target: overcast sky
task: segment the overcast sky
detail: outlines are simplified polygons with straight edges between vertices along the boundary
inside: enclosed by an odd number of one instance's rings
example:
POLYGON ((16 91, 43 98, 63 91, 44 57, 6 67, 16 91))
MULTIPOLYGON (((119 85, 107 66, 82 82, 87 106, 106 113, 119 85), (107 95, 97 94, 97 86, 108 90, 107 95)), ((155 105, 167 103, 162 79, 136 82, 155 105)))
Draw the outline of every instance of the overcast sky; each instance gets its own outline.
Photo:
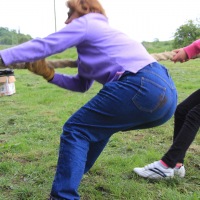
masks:
MULTIPOLYGON (((156 37, 161 41, 165 41, 173 39, 173 35, 179 27, 187 22, 187 20, 195 20, 196 18, 200 18, 200 0, 159 0, 100 0, 100 1, 105 9, 111 25, 112 26, 124 32, 132 38, 139 41, 153 41, 156 37)), ((6 27, 10 29, 20 30, 21 33, 30 35, 33 37, 44 37, 53 32, 60 29, 65 26, 64 22, 67 16, 67 8, 65 5, 66 0, 55 0, 56 8, 56 26, 55 28, 54 11, 54 0, 0 0, 0 27, 6 27)))

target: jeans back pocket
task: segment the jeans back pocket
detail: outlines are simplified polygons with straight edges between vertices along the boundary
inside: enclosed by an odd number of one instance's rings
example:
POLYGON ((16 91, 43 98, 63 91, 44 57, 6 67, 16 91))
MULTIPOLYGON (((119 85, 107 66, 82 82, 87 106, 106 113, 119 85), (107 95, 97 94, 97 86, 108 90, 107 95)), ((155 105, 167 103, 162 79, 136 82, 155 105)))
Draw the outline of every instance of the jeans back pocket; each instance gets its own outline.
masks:
POLYGON ((139 89, 135 95, 132 99, 132 100, 136 107, 142 111, 148 112, 151 113, 153 112, 160 107, 165 104, 166 100, 165 93, 166 95, 166 88, 153 81, 143 77, 141 77, 141 85, 139 89))

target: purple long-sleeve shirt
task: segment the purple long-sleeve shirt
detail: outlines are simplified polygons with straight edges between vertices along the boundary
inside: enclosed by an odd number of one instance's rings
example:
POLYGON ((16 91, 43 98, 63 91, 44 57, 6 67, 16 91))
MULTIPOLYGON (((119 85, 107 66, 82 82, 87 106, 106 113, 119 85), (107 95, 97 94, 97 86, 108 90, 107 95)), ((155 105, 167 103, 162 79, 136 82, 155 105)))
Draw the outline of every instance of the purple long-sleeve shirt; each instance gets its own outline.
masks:
POLYGON ((17 46, 0 51, 0 55, 6 65, 14 63, 35 61, 63 51, 72 47, 77 47, 78 58, 77 63, 78 71, 77 75, 73 76, 66 75, 55 73, 54 77, 50 82, 66 89, 76 91, 83 92, 89 89, 93 82, 94 81, 104 84, 110 81, 117 80, 124 71, 130 71, 135 73, 147 65, 156 61, 145 49, 142 44, 129 38, 128 36, 117 30, 116 30, 109 26, 107 18, 101 14, 95 13, 90 13, 74 20, 59 31, 49 35, 42 39, 37 38, 17 46))

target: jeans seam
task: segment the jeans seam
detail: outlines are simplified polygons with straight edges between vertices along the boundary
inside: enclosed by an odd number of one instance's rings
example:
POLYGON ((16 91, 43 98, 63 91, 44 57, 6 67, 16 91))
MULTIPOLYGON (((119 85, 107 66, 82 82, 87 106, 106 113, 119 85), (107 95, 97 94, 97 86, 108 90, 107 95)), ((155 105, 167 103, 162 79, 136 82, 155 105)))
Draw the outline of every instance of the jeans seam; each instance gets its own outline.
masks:
MULTIPOLYGON (((162 76, 160 76, 156 73, 152 71, 144 69, 143 72, 151 73, 152 74, 158 77, 167 84, 170 88, 174 90, 175 88, 176 87, 172 87, 172 85, 167 82, 162 76)), ((171 75, 170 77, 168 73, 168 75, 171 80, 171 75)))

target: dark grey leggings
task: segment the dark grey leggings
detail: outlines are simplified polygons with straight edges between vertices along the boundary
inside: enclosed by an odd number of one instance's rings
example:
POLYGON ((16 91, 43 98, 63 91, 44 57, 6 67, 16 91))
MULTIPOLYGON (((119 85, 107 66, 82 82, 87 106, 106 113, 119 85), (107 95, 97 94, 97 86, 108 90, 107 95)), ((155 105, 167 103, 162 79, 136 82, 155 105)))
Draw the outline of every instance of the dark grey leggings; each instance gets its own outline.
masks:
POLYGON ((189 147, 193 141, 199 129, 200 123, 200 89, 198 89, 198 90, 191 94, 190 96, 177 106, 177 107, 174 118, 175 118, 173 143, 169 150, 167 152, 163 157, 162 160, 170 167, 174 168, 177 162, 183 163, 186 152, 189 147))

